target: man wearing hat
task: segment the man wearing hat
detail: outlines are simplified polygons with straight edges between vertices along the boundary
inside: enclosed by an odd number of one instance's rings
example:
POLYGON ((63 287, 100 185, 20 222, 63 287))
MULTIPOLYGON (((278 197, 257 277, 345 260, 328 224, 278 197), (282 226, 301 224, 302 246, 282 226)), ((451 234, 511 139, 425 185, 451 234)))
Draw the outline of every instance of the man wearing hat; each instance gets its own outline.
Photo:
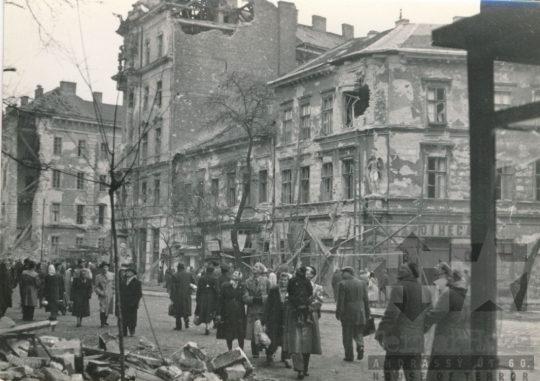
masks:
POLYGON ((171 277, 171 286, 170 299, 173 304, 173 314, 176 320, 175 330, 182 330, 182 319, 184 320, 185 328, 189 328, 189 318, 192 313, 191 285, 196 285, 196 281, 194 275, 190 272, 186 271, 184 263, 178 263, 177 268, 177 272, 171 277))
POLYGON ((357 358, 359 360, 363 359, 364 353, 363 327, 370 316, 370 309, 366 284, 362 281, 354 278, 354 269, 348 266, 341 269, 343 279, 338 286, 338 298, 336 310, 336 318, 341 321, 342 329, 342 336, 345 353, 344 361, 350 362, 354 361, 353 341, 356 342, 357 358))
POLYGON ((129 330, 130 336, 134 336, 137 323, 137 314, 140 300, 142 297, 142 283, 136 278, 137 272, 133 267, 128 267, 125 271, 125 279, 120 282, 120 296, 121 310, 123 322, 123 335, 127 336, 129 330))
POLYGON ((246 291, 244 295, 244 302, 247 306, 247 316, 246 339, 251 341, 251 347, 253 358, 256 359, 259 357, 259 350, 258 339, 255 334, 255 325, 256 321, 261 319, 268 294, 270 288, 270 284, 267 278, 262 277, 262 275, 266 270, 265 266, 261 263, 256 263, 253 268, 252 272, 253 276, 246 281, 246 291))
POLYGON ((99 265, 100 273, 96 276, 94 288, 96 293, 98 297, 100 308, 100 314, 101 328, 108 326, 107 320, 109 315, 113 310, 113 290, 114 278, 113 274, 109 270, 109 264, 104 261, 99 265))

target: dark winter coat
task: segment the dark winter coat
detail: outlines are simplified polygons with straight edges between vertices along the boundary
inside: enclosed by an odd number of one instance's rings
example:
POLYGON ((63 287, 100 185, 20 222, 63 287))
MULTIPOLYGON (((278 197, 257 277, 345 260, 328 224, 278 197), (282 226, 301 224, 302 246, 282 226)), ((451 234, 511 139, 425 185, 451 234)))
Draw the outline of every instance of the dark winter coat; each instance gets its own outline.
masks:
POLYGON ((399 281, 391 290, 387 308, 382 318, 376 333, 376 337, 384 337, 386 342, 392 344, 387 346, 387 354, 421 354, 424 350, 424 320, 431 298, 429 291, 424 288, 411 273, 403 277, 398 277, 399 281))
POLYGON ((0 317, 2 317, 7 309, 8 308, 12 307, 12 283, 10 271, 5 263, 0 265, 0 317))
POLYGON ((273 286, 269 292, 268 297, 261 320, 262 325, 266 326, 266 332, 273 343, 277 346, 282 346, 284 330, 286 301, 282 300, 279 286, 273 286))
POLYGON ((73 303, 72 311, 72 315, 81 318, 90 316, 90 312, 89 301, 93 290, 92 283, 90 279, 82 279, 78 277, 73 280, 71 295, 71 299, 73 303))
MULTIPOLYGON (((450 283, 447 289, 443 291, 439 298, 435 307, 425 315, 425 331, 427 332, 432 325, 436 324, 431 356, 431 361, 429 366, 426 380, 437 380, 437 375, 440 371, 439 367, 436 371, 434 362, 438 356, 459 355, 466 355, 471 353, 470 310, 470 299, 467 295, 468 284, 463 280, 450 283)), ((462 377, 464 380, 465 376, 463 373, 462 377)), ((461 379, 459 376, 455 379, 461 379)))
POLYGON ((175 318, 188 318, 192 313, 191 284, 196 285, 196 281, 193 274, 184 270, 180 270, 173 275, 171 279, 171 285, 170 298, 174 305, 175 318))
POLYGON ((64 292, 64 281, 61 275, 57 274, 53 275, 46 275, 44 283, 44 298, 48 303, 45 309, 46 312, 50 312, 51 316, 55 317, 58 313, 59 305, 59 301, 62 300, 63 302, 64 292))
POLYGON ((370 315, 370 311, 367 288, 364 282, 354 278, 341 280, 338 286, 338 298, 336 310, 336 318, 341 321, 342 326, 351 326, 364 325, 370 315))
POLYGON ((220 296, 218 299, 218 305, 217 314, 221 316, 221 322, 218 326, 216 338, 234 340, 244 338, 246 330, 246 313, 243 298, 246 291, 246 286, 241 281, 235 289, 230 283, 225 283, 220 286, 220 296))
POLYGON ((343 279, 341 271, 339 271, 334 273, 331 280, 331 284, 333 291, 334 297, 334 299, 337 303, 338 297, 338 286, 339 284, 343 279))
POLYGON ((142 298, 142 285, 140 281, 135 277, 133 277, 128 284, 126 278, 122 281, 120 285, 120 295, 121 309, 123 314, 130 310, 137 310, 139 306, 140 299, 142 298))
POLYGON ((213 274, 206 274, 198 280, 196 299, 196 306, 195 315, 200 317, 200 323, 210 323, 213 319, 215 315, 217 306, 217 300, 219 296, 219 281, 213 274))

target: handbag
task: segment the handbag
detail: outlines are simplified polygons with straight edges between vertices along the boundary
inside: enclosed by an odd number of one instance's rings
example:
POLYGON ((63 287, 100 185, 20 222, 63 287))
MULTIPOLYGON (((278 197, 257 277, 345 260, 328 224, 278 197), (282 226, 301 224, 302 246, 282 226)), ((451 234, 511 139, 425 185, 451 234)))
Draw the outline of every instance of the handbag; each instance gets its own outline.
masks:
POLYGON ((194 325, 197 326, 201 325, 201 323, 202 323, 200 318, 197 314, 194 319, 194 325))
POLYGON ((375 328, 374 318, 372 317, 370 317, 366 322, 364 326, 363 332, 363 336, 368 336, 374 333, 375 333, 376 329, 375 328))
POLYGON ((168 310, 168 315, 174 317, 176 315, 175 312, 174 303, 171 302, 169 305, 168 310))

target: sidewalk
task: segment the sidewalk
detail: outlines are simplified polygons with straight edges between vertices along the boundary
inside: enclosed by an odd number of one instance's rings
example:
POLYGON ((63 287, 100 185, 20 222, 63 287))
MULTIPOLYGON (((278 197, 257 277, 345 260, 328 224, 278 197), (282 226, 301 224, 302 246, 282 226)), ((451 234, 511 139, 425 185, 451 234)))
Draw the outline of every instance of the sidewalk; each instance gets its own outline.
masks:
MULTIPOLYGON (((334 301, 325 302, 322 306, 321 312, 334 314, 336 311, 336 305, 334 301)), ((154 291, 148 290, 143 290, 143 295, 151 296, 156 297, 168 298, 169 296, 167 292, 154 291)), ((382 317, 384 312, 384 308, 372 308, 371 310, 372 314, 375 318, 382 317)), ((192 295, 192 299, 195 299, 195 295, 192 295)))

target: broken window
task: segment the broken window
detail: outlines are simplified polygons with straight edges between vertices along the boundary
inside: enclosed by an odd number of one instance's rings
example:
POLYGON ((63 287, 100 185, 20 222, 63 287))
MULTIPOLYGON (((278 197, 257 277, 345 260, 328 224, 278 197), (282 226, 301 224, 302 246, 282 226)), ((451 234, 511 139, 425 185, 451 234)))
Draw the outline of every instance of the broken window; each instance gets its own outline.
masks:
POLYGON ((100 159, 103 160, 107 160, 108 156, 108 154, 107 143, 101 143, 100 146, 100 159))
POLYGON ((443 124, 447 122, 446 103, 446 87, 429 87, 427 90, 428 122, 434 124, 443 124))
POLYGON ((227 174, 227 205, 232 207, 236 205, 236 177, 234 172, 227 174))
POLYGON ((333 96, 329 96, 324 98, 322 104, 322 134, 329 134, 333 132, 333 96))
POLYGON ((162 82, 163 81, 159 80, 156 85, 156 97, 155 104, 158 106, 156 107, 161 107, 162 103, 162 82))
POLYGON ((427 194, 428 198, 442 199, 446 198, 447 174, 447 167, 446 158, 440 157, 428 157, 427 176, 427 194))
POLYGON ((509 91, 495 91, 494 94, 494 107, 495 111, 503 109, 510 107, 511 103, 511 92, 509 91))
POLYGON ((160 58, 163 56, 163 35, 161 32, 157 37, 157 57, 160 58))
POLYGON ((84 205, 76 205, 76 224, 84 224, 84 205))
POLYGON ((78 143, 78 156, 81 157, 86 155, 86 141, 84 140, 79 140, 78 143))
POLYGON ((78 172, 77 175, 77 189, 80 190, 84 190, 85 188, 85 184, 84 179, 85 181, 85 176, 84 172, 78 172))
POLYGON ((345 127, 352 127, 355 119, 356 118, 364 114, 369 105, 370 93, 368 85, 363 85, 358 91, 348 92, 344 92, 345 102, 346 122, 345 127))
POLYGON ((302 140, 309 139, 310 137, 311 123, 311 118, 310 105, 311 104, 307 103, 306 104, 302 104, 300 107, 300 139, 302 140))
POLYGON ((98 206, 98 224, 101 226, 103 226, 105 221, 105 215, 106 205, 102 204, 101 204, 99 205, 98 206))
POLYGON ((156 128, 155 131, 155 162, 159 162, 160 160, 161 148, 162 132, 161 128, 156 128))
POLYGON ((321 201, 328 201, 332 200, 333 180, 333 163, 324 163, 322 167, 322 182, 321 201))
POLYGON ((161 202, 160 199, 161 187, 161 183, 160 178, 156 178, 155 180, 154 178, 154 206, 159 206, 161 202))
POLYGON ((352 159, 347 159, 342 161, 343 195, 344 199, 354 199, 354 163, 352 159))
POLYGON ((54 137, 53 154, 56 155, 61 155, 62 153, 62 138, 60 137, 54 137))
POLYGON ((147 165, 148 151, 148 134, 146 133, 144 133, 141 140, 141 165, 145 166, 147 165))
POLYGON ((310 183, 310 166, 300 167, 300 203, 309 203, 310 183))
POLYGON ((514 171, 512 166, 507 165, 497 169, 496 175, 495 196, 495 200, 512 200, 513 181, 513 177, 514 171))
POLYGON ((107 183, 106 185, 107 179, 107 175, 99 175, 99 191, 106 191, 107 183))
POLYGON ((282 171, 282 204, 292 204, 292 171, 289 169, 282 171))
POLYGON ((149 87, 147 86, 144 87, 143 104, 143 110, 147 110, 148 109, 149 99, 149 87))
POLYGON ((52 187, 55 189, 60 189, 61 185, 61 172, 58 170, 53 170, 52 173, 52 187))
POLYGON ((289 109, 285 110, 284 110, 283 114, 282 129, 282 142, 284 143, 291 142, 292 140, 293 121, 292 120, 292 108, 289 109))
POLYGON ((60 203, 53 203, 52 206, 52 222, 59 222, 60 220, 60 203))
POLYGON ((268 182, 268 174, 267 170, 263 170, 259 171, 259 203, 263 203, 267 202, 268 182))
POLYGON ((141 184, 141 195, 142 203, 145 204, 146 204, 147 200, 147 182, 145 181, 144 180, 141 184))
POLYGON ((147 66, 150 62, 150 55, 151 51, 150 44, 150 40, 146 40, 145 43, 145 62, 147 66))
POLYGON ((59 253, 60 237, 58 236, 51 236, 51 254, 57 256, 59 253))

